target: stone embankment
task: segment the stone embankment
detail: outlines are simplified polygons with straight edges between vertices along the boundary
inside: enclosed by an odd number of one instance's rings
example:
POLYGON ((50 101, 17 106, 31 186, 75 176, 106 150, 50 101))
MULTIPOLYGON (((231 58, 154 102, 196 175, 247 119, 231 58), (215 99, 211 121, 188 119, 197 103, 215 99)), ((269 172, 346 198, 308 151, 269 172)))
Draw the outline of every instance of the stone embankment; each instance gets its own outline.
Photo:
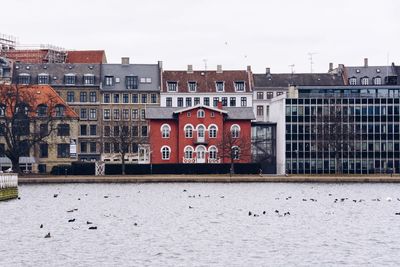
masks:
POLYGON ((0 173, 0 201, 2 200, 6 200, 16 198, 18 197, 18 175, 13 173, 0 173))

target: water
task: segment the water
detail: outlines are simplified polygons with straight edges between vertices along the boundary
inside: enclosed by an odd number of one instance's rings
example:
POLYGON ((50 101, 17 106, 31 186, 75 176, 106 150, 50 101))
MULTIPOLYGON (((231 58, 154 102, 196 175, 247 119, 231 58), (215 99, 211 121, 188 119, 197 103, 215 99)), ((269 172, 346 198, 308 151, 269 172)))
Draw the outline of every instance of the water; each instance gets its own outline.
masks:
POLYGON ((188 184, 71 184, 49 185, 24 185, 20 187, 21 200, 14 200, 0 203, 0 266, 335 266, 339 265, 360 266, 400 266, 400 217, 394 214, 400 211, 400 184, 275 184, 269 183, 211 184, 192 183, 188 184), (260 217, 248 216, 249 212, 256 213, 260 217), (97 226, 98 230, 89 230, 88 226, 97 226), (50 231, 52 238, 43 238, 50 231), (386 197, 391 197, 393 201, 387 201, 386 197), (339 198, 349 198, 342 202, 339 198), (66 212, 73 209, 79 209, 73 212, 66 212), (87 220, 94 224, 86 225, 87 220), (291 214, 282 216, 286 211, 291 214), (75 218, 75 222, 67 221, 75 218), (372 201, 378 198, 382 201, 372 201))

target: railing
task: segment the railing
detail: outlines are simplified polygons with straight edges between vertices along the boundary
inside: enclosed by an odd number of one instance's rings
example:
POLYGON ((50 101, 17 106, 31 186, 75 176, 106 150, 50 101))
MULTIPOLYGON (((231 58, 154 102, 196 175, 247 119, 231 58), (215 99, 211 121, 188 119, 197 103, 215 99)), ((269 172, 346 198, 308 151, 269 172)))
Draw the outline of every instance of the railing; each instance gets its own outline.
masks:
POLYGON ((208 163, 221 163, 221 160, 220 159, 216 159, 208 158, 208 163))
POLYGON ((18 175, 13 173, 7 174, 3 173, 1 174, 0 175, 0 189, 7 188, 14 188, 18 187, 18 175))
POLYGON ((187 158, 183 157, 183 163, 196 163, 196 158, 187 158))

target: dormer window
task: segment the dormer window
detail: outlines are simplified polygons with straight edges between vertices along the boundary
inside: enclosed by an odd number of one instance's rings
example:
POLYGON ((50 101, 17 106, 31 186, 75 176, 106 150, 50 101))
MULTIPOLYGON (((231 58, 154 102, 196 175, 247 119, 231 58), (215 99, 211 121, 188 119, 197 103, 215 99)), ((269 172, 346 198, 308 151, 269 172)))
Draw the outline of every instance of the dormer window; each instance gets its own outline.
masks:
POLYGON ((205 111, 203 109, 199 109, 197 112, 197 117, 200 118, 204 118, 205 116, 205 111))
POLYGON ((30 78, 31 78, 29 74, 25 73, 21 73, 23 74, 19 74, 18 79, 18 83, 23 85, 27 85, 30 84, 30 78))
POLYGON ((94 85, 95 83, 95 76, 92 74, 85 74, 83 77, 83 81, 84 85, 94 85))
POLYGON ((66 85, 75 85, 76 79, 76 75, 74 74, 65 74, 64 79, 65 86, 66 85))
POLYGON ((126 75, 125 80, 126 89, 138 89, 138 76, 127 76, 126 75))
POLYGON ((241 91, 239 92, 245 91, 245 82, 243 81, 238 81, 234 82, 235 91, 241 91))
POLYGON ((196 92, 197 88, 197 82, 193 81, 189 81, 188 84, 188 91, 191 92, 196 92))
POLYGON ((357 79, 355 77, 351 77, 349 80, 349 84, 352 85, 357 85, 357 79))
POLYGON ((177 92, 178 90, 178 83, 175 81, 171 81, 167 82, 167 88, 168 92, 177 92))
POLYGON ((104 84, 107 86, 113 86, 114 84, 114 76, 105 76, 104 80, 104 84))
POLYGON ((376 69, 376 72, 379 73, 382 71, 380 69, 376 69))
POLYGON ((379 77, 375 77, 373 80, 374 82, 374 85, 382 85, 382 81, 381 77, 377 76, 379 77))
POLYGON ((39 74, 38 77, 38 84, 42 85, 47 84, 49 84, 49 74, 43 73, 41 74, 39 74))
POLYGON ((216 91, 219 92, 223 92, 224 90, 224 82, 220 81, 217 81, 215 85, 216 87, 216 91))
POLYGON ((369 84, 369 80, 368 77, 364 77, 362 78, 361 79, 361 85, 368 85, 369 84))

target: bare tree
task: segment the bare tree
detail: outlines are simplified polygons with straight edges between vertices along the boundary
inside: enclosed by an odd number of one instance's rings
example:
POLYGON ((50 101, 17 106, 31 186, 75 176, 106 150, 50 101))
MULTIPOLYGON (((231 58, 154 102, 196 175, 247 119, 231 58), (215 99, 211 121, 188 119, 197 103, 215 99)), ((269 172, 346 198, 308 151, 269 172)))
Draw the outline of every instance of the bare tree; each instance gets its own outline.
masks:
POLYGON ((112 136, 110 133, 109 137, 106 137, 106 141, 112 143, 114 148, 113 152, 120 154, 121 160, 122 174, 125 175, 126 173, 125 168, 126 170, 126 155, 130 153, 138 155, 138 149, 139 145, 146 143, 146 138, 140 137, 139 138, 138 125, 134 124, 130 121, 119 121, 117 124, 113 125, 112 132, 112 136))
POLYGON ((44 141, 45 138, 52 134, 57 128, 56 121, 64 120, 65 116, 58 116, 57 111, 58 105, 58 95, 45 92, 41 92, 34 87, 20 86, 8 84, 0 84, 0 122, 1 136, 6 144, 4 153, 11 161, 13 171, 20 173, 19 160, 20 156, 29 156, 29 151, 37 144, 44 141))
POLYGON ((222 137, 218 143, 217 142, 218 155, 223 161, 227 160, 230 164, 230 175, 235 174, 234 165, 235 162, 251 162, 251 140, 249 136, 241 135, 241 132, 236 133, 233 131, 225 131, 222 137))

